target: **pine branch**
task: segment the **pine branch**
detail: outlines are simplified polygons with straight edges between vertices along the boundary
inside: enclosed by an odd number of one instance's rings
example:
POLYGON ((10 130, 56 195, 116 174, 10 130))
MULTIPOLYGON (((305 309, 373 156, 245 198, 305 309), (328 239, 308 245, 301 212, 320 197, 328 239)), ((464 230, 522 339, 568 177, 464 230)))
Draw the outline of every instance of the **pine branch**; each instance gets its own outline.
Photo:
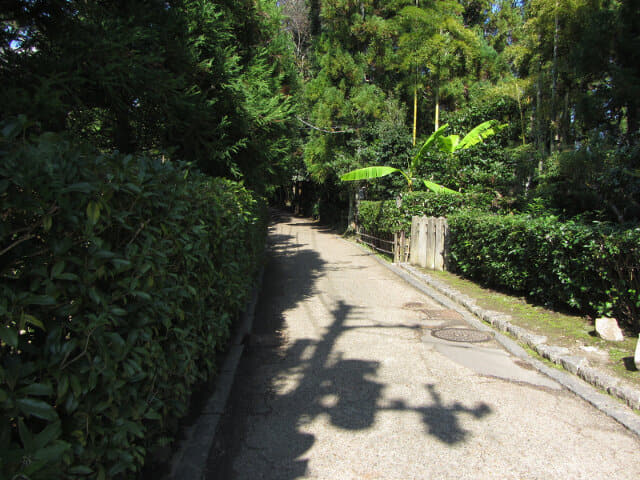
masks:
POLYGON ((351 133, 355 130, 347 128, 342 130, 334 130, 332 127, 332 130, 327 130, 313 125, 309 123, 301 118, 296 116, 295 118, 305 125, 313 129, 326 133, 335 134, 347 133, 351 133))

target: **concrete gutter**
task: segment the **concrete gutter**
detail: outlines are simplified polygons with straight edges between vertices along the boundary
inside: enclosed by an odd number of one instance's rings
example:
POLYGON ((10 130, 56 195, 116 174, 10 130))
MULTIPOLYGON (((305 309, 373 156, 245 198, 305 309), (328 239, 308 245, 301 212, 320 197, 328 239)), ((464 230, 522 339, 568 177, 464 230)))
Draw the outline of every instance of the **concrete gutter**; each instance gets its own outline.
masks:
POLYGON ((208 400, 195 422, 184 432, 185 436, 184 440, 180 442, 178 449, 171 461, 168 479, 175 480, 191 479, 196 480, 203 479, 208 457, 223 413, 232 388, 237 368, 244 350, 243 338, 252 330, 255 314, 255 309, 261 288, 264 271, 264 266, 257 275, 257 281, 252 291, 251 296, 241 316, 241 321, 230 342, 222 367, 214 379, 215 384, 213 394, 208 400))
POLYGON ((569 349, 546 344, 547 337, 533 334, 510 322, 511 317, 501 313, 483 309, 477 305, 474 299, 463 294, 408 264, 392 264, 361 246, 363 250, 376 258, 378 262, 416 288, 434 299, 447 308, 458 312, 471 325, 478 330, 494 332, 496 340, 509 352, 551 378, 620 423, 640 437, 640 417, 624 405, 609 396, 597 391, 596 387, 623 401, 633 409, 640 409, 640 391, 596 368, 590 366, 586 358, 569 355, 569 349), (508 333, 544 357, 567 371, 555 369, 531 357, 519 344, 500 332, 508 333), (483 321, 501 331, 496 332, 483 321))

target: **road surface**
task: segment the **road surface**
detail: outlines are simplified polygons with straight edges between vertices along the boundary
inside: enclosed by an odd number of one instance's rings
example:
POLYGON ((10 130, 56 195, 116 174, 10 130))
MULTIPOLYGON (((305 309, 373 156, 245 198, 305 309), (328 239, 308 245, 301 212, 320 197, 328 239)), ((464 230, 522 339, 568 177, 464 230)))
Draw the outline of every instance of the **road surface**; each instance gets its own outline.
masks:
POLYGON ((473 335, 458 313, 448 310, 401 280, 361 249, 309 220, 279 214, 270 228, 268 261, 252 334, 246 338, 246 348, 221 427, 206 467, 208 480, 372 479, 640 479, 640 440, 604 414, 501 349, 497 342, 473 335), (457 327, 455 339, 477 341, 473 343, 441 339, 457 327))

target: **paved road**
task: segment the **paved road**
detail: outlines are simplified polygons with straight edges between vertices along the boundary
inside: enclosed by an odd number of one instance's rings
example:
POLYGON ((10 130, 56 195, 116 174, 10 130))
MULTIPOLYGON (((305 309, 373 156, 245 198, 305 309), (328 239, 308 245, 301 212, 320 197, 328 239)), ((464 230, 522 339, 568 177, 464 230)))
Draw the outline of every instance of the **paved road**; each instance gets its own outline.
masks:
POLYGON ((271 227, 269 257, 253 333, 249 338, 223 422, 207 465, 207 479, 332 479, 479 479, 483 478, 524 479, 640 479, 640 440, 614 421, 499 348, 496 342, 464 343, 441 340, 432 335, 435 329, 465 327, 461 317, 404 283, 359 248, 306 220, 281 215, 271 227))

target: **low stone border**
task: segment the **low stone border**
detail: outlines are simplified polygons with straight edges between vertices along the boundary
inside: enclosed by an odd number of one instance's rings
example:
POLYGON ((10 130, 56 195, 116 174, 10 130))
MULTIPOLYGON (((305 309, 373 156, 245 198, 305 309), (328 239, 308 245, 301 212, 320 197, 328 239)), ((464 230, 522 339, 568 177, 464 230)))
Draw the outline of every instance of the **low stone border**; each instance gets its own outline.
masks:
POLYGON ((474 299, 461 293, 438 280, 421 272, 411 265, 407 264, 396 264, 401 268, 416 277, 447 297, 462 305, 470 312, 503 332, 507 332, 545 358, 596 387, 623 401, 632 409, 640 410, 640 390, 639 390, 599 369, 591 366, 586 358, 581 356, 571 355, 567 348, 549 345, 547 343, 547 337, 534 334, 510 322, 511 316, 479 307, 474 299))
MULTIPOLYGON (((394 273, 418 290, 426 294, 447 308, 457 311, 470 325, 479 330, 495 332, 495 339, 509 352, 521 360, 527 363, 540 372, 551 378, 604 413, 617 421, 640 438, 640 417, 629 408, 606 394, 601 393, 591 385, 568 371, 555 369, 534 358, 515 341, 500 332, 496 332, 478 317, 459 302, 459 298, 467 297, 453 289, 436 281, 450 296, 446 295, 430 285, 427 281, 433 279, 419 272, 405 264, 392 264, 376 255, 363 247, 359 246, 362 251, 370 255, 380 264, 394 273)), ((509 316, 498 314, 496 323, 504 322, 503 327, 508 323, 513 330, 521 333, 526 331, 508 322, 509 316)), ((473 302, 466 301, 477 312, 484 312, 473 302)), ((541 336, 534 336, 533 338, 544 339, 543 343, 547 339, 541 336)))
POLYGON ((258 272, 256 284, 232 339, 229 344, 222 367, 214 379, 215 385, 213 393, 202 410, 194 424, 185 431, 185 437, 171 461, 168 480, 199 479, 203 478, 209 453, 211 449, 220 420, 224 412, 233 384, 235 376, 244 348, 243 340, 246 335, 251 332, 255 315, 255 309, 261 288, 264 271, 264 267, 258 272))

